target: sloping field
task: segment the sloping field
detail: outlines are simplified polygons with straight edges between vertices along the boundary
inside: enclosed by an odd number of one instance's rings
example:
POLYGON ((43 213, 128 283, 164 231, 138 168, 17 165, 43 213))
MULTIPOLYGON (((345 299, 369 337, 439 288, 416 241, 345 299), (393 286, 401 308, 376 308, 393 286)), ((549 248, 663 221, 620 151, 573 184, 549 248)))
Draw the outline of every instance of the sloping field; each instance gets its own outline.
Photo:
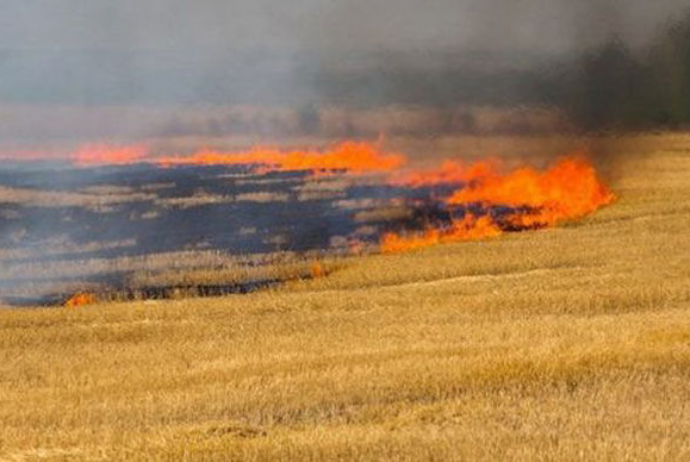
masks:
POLYGON ((581 223, 543 231, 512 234, 479 242, 451 244, 405 254, 354 258, 326 278, 293 283, 277 290, 223 298, 88 306, 80 309, 0 310, 0 460, 122 459, 315 460, 328 459, 373 460, 581 459, 688 460, 690 451, 690 136, 667 135, 633 139, 607 146, 611 184, 620 199, 581 223))

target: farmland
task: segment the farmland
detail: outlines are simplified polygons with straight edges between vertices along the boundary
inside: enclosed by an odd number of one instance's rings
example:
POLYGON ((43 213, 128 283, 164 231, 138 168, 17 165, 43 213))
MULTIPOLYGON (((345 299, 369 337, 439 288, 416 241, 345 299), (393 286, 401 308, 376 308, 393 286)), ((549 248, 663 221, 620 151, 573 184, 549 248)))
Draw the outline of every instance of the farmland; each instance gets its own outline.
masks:
MULTIPOLYGON (((296 278, 266 291, 218 298, 98 304, 72 309, 0 309, 0 459, 146 459, 291 460, 350 459, 360 460, 479 459, 686 459, 690 454, 690 253, 690 137, 682 133, 589 139, 598 166, 618 200, 585 219, 544 230, 508 234, 473 242, 452 243, 394 255, 367 254, 339 259, 324 277, 296 278)), ((580 144, 555 137, 475 137, 439 139, 431 144, 402 138, 388 140, 393 149, 408 152, 419 164, 463 152, 470 156, 503 154, 507 163, 531 159, 537 165, 580 144)))

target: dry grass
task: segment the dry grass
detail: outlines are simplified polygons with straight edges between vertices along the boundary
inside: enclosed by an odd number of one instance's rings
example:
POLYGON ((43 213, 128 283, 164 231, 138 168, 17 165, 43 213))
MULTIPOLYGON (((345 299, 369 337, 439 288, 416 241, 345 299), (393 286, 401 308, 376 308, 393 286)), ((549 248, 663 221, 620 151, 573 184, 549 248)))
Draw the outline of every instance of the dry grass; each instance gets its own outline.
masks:
POLYGON ((315 266, 322 267, 327 275, 341 268, 344 260, 333 257, 323 258, 298 256, 294 254, 284 254, 278 253, 273 255, 271 259, 263 262, 235 261, 213 269, 207 267, 175 270, 151 271, 137 271, 130 277, 129 285, 134 288, 141 287, 223 285, 240 284, 255 281, 290 281, 312 279, 315 266))
POLYGON ((552 230, 511 235, 488 241, 448 245, 408 254, 355 259, 325 279, 294 283, 278 291, 215 299, 91 306, 78 310, 0 311, 0 460, 54 459, 383 460, 688 460, 690 453, 690 258, 686 250, 690 244, 690 136, 630 140, 610 146, 613 184, 620 197, 617 203, 581 223, 552 230), (648 140, 655 156, 646 156, 648 140))
MULTIPOLYGON (((191 250, 165 253, 155 253, 137 256, 124 256, 113 258, 98 258, 12 263, 11 258, 25 255, 8 251, 6 256, 0 253, 0 279, 10 282, 21 280, 50 280, 57 279, 62 275, 68 274, 76 278, 121 273, 133 273, 132 284, 148 284, 197 283, 239 282, 255 276, 259 278, 282 274, 289 275, 308 267, 316 260, 321 259, 321 253, 316 251, 303 254, 298 254, 291 252, 276 252, 263 254, 231 255, 225 252, 216 250, 191 250)), ((111 243, 111 247, 96 244, 79 247, 80 252, 92 249, 117 248, 116 244, 125 246, 131 241, 123 241, 120 243, 111 243)), ((63 248, 70 248, 69 244, 61 243, 63 248)))

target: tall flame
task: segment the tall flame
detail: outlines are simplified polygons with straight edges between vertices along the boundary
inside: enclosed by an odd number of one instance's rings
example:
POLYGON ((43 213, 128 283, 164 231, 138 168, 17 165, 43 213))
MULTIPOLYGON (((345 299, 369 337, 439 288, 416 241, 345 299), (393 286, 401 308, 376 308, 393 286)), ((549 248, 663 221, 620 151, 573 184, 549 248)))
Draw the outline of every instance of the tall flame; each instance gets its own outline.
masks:
POLYGON ((478 204, 486 207, 507 206, 513 209, 501 222, 489 215, 478 218, 468 212, 462 220, 454 220, 450 227, 442 229, 429 229, 420 234, 406 235, 390 233, 383 236, 380 243, 381 251, 385 253, 400 252, 445 242, 480 239, 499 235, 507 229, 526 229, 552 226, 564 221, 581 218, 612 202, 616 197, 599 179, 593 166, 583 158, 576 156, 563 159, 544 172, 527 167, 517 169, 507 174, 501 174, 483 164, 460 170, 448 163, 436 173, 430 171, 414 180, 413 184, 434 184, 441 180, 446 181, 450 178, 461 178, 457 174, 470 181, 451 195, 445 202, 449 206, 467 206, 478 204))
POLYGON ((476 203, 529 208, 529 212, 514 214, 511 222, 519 227, 551 226, 563 221, 583 217, 612 202, 614 197, 610 190, 600 181, 593 166, 583 158, 572 157, 563 159, 543 173, 529 167, 520 168, 506 175, 493 172, 472 183, 467 187, 457 191, 446 201, 450 205, 461 205, 476 203))

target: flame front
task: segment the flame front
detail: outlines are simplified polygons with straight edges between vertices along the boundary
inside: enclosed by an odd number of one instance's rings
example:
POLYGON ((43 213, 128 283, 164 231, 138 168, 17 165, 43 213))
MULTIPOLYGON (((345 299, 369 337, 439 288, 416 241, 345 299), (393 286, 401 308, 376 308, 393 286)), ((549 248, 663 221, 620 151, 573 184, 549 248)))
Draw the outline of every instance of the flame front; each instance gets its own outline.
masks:
POLYGON ((420 234, 413 234, 408 236, 404 236, 394 233, 387 233, 381 238, 380 248, 383 253, 397 253, 435 245, 448 242, 452 242, 474 240, 500 235, 503 231, 487 216, 477 217, 469 212, 463 219, 458 220, 454 220, 449 228, 444 230, 431 228, 420 234))
POLYGON ((475 203, 527 208, 529 212, 515 213, 511 218, 511 223, 515 226, 527 228, 552 226, 566 220, 581 218, 612 202, 614 197, 610 190, 600 181, 593 166, 583 158, 571 157, 560 161, 543 173, 528 167, 520 168, 506 175, 501 175, 493 172, 475 181, 471 185, 456 192, 446 201, 450 205, 460 205, 475 203))
MULTIPOLYGON (((457 160, 446 160, 436 169, 405 172, 401 169, 409 161, 405 155, 383 151, 376 143, 346 141, 324 151, 308 150, 281 150, 277 148, 256 147, 245 151, 232 152, 209 150, 201 150, 191 154, 162 157, 152 156, 145 146, 92 144, 78 149, 67 156, 77 167, 146 163, 162 167, 200 165, 251 166, 258 174, 274 171, 303 171, 319 174, 334 172, 352 174, 387 173, 387 188, 430 189, 432 199, 438 202, 437 195, 447 217, 419 232, 385 232, 378 241, 381 252, 398 252, 447 242, 473 240, 496 236, 508 231, 515 231, 553 226, 566 221, 581 218, 614 201, 614 195, 600 180, 592 164, 580 155, 564 158, 543 172, 530 167, 521 167, 504 174, 497 160, 483 161, 468 165, 457 160)), ((40 158, 40 152, 25 158, 30 159, 40 158)))
POLYGON ((188 156, 177 156, 161 158, 156 161, 163 166, 188 165, 257 165, 262 167, 263 171, 344 171, 354 173, 389 172, 398 169, 406 162, 406 158, 399 154, 384 153, 369 143, 345 142, 325 152, 311 151, 282 151, 278 149, 257 147, 248 151, 240 152, 200 151, 188 156))
POLYGON ((499 173, 485 163, 480 163, 465 169, 457 164, 445 164, 436 172, 430 172, 408 178, 409 184, 416 185, 463 181, 468 182, 445 200, 446 206, 467 208, 474 205, 485 209, 493 207, 508 207, 512 210, 499 219, 489 214, 477 218, 470 212, 461 220, 453 220, 451 226, 440 229, 428 229, 421 234, 403 235, 390 233, 383 236, 380 245, 383 253, 399 252, 446 242, 480 239, 499 235, 508 230, 532 229, 553 226, 562 222, 581 218, 612 202, 616 197, 599 179, 593 166, 582 157, 576 156, 561 160, 543 173, 529 167, 519 168, 507 174, 499 173))
POLYGON ((461 162, 454 160, 444 160, 439 168, 426 170, 408 172, 393 177, 390 182, 394 185, 411 187, 416 188, 420 187, 463 183, 491 175, 497 169, 499 164, 497 160, 492 160, 477 162, 468 166, 461 162))
POLYGON ((0 159, 9 159, 29 162, 59 158, 66 159, 78 167, 88 167, 106 165, 125 165, 139 163, 147 163, 164 167, 202 165, 219 165, 234 166, 243 165, 259 167, 261 172, 276 171, 302 171, 321 172, 338 171, 356 174, 383 172, 392 172, 403 166, 408 159, 402 154, 384 152, 373 143, 346 141, 324 151, 310 150, 295 150, 287 151, 269 147, 257 147, 244 151, 200 150, 189 155, 153 156, 145 145, 136 145, 86 144, 69 153, 60 155, 52 155, 46 152, 25 152, 0 155, 0 159))
POLYGON ((70 160, 76 165, 80 167, 85 167, 99 165, 127 165, 146 161, 148 154, 146 147, 137 145, 119 146, 113 146, 105 144, 93 144, 83 146, 70 154, 70 160))

